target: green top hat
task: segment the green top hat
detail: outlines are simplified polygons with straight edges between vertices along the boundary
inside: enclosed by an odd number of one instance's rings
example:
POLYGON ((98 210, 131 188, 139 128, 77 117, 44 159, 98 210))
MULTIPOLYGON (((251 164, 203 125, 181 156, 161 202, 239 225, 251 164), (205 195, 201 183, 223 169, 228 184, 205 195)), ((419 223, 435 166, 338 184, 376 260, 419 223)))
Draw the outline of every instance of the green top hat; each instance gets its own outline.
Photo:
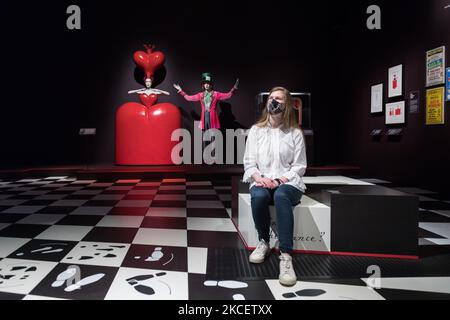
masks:
POLYGON ((202 73, 201 78, 202 76, 202 82, 201 80, 202 85, 204 83, 212 83, 212 77, 211 73, 205 72, 207 73, 202 73))

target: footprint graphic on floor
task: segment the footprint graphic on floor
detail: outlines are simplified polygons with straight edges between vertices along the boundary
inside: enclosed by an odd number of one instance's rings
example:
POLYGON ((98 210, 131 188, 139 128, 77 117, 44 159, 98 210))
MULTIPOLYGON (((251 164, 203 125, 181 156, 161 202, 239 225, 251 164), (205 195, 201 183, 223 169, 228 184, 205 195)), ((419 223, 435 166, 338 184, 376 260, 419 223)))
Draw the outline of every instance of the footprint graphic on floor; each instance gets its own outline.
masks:
POLYGON ((66 284, 65 292, 71 292, 77 290, 82 289, 82 287, 96 282, 103 278, 105 275, 104 273, 100 273, 96 274, 80 279, 81 273, 79 267, 75 266, 69 266, 66 270, 60 273, 52 284, 51 287, 60 287, 66 284))
POLYGON ((294 292, 290 292, 282 294, 283 297, 288 299, 298 297, 316 297, 322 295, 326 293, 326 291, 319 289, 304 289, 294 292))
MULTIPOLYGON (((229 289, 240 289, 247 288, 248 284, 244 282, 232 280, 214 281, 216 280, 206 280, 208 281, 204 281, 204 286, 211 287, 221 287, 229 289)), ((234 294, 233 296, 233 300, 246 300, 244 295, 240 294, 234 294)))
POLYGON ((108 245, 105 247, 99 247, 99 245, 90 245, 91 249, 88 245, 83 245, 79 248, 81 249, 85 249, 87 253, 91 253, 89 254, 84 255, 82 254, 78 257, 70 256, 72 257, 68 257, 65 259, 72 260, 77 260, 82 261, 89 260, 93 259, 97 257, 104 258, 116 258, 117 256, 117 249, 123 249, 127 247, 123 245, 108 245), (94 251, 92 254, 92 250, 94 251))
MULTIPOLYGON (((56 248, 53 246, 67 246, 67 244, 63 243, 48 243, 40 245, 45 247, 39 249, 31 250, 30 253, 36 253, 45 254, 58 253, 63 251, 63 249, 61 248, 56 248)), ((21 252, 19 253, 17 253, 16 256, 22 256, 26 253, 21 252)))
MULTIPOLYGON (((135 276, 126 280, 135 290, 143 294, 148 295, 152 295, 156 293, 152 286, 141 284, 139 283, 153 278, 166 276, 168 274, 165 272, 159 272, 159 273, 147 275, 143 275, 135 276)), ((159 281, 166 285, 169 289, 169 294, 171 294, 171 290, 169 286, 164 282, 160 280, 159 281)))
POLYGON ((0 283, 1 286, 18 286, 23 285, 23 280, 27 280, 33 273, 37 271, 37 267, 32 264, 28 265, 15 265, 9 268, 5 269, 0 269, 0 283))
MULTIPOLYGON (((154 251, 152 252, 150 256, 149 256, 143 261, 150 262, 157 262, 161 260, 164 256, 168 256, 162 252, 162 247, 155 247, 154 251)), ((164 266, 170 263, 174 258, 174 255, 175 254, 171 253, 169 258, 163 263, 161 264, 164 266)), ((139 256, 135 256, 134 258, 137 260, 141 259, 143 257, 139 256)))

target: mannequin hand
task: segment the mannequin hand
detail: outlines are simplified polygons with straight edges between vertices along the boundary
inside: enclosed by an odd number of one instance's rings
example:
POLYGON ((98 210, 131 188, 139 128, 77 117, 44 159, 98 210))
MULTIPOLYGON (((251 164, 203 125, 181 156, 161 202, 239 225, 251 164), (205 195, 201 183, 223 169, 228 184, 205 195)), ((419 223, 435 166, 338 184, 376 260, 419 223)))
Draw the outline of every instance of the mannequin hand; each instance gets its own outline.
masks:
POLYGON ((237 79, 233 87, 235 88, 233 89, 238 89, 239 81, 239 79, 237 79))
POLYGON ((179 84, 175 84, 173 85, 176 90, 177 88, 178 93, 182 91, 182 90, 179 84))

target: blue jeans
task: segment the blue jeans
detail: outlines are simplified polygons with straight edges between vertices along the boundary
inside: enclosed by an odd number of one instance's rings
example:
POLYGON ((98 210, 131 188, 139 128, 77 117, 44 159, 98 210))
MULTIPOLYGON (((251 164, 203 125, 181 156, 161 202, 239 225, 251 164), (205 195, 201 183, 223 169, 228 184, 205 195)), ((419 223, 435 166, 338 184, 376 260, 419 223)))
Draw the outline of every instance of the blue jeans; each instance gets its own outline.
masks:
POLYGON ((269 206, 272 199, 275 205, 276 211, 279 245, 279 249, 285 253, 291 253, 293 249, 293 231, 294 225, 293 206, 296 206, 300 201, 303 194, 302 191, 290 185, 282 185, 275 189, 270 189, 254 186, 250 189, 252 213, 256 229, 257 229, 259 240, 264 239, 268 244, 270 240, 270 219, 269 206))

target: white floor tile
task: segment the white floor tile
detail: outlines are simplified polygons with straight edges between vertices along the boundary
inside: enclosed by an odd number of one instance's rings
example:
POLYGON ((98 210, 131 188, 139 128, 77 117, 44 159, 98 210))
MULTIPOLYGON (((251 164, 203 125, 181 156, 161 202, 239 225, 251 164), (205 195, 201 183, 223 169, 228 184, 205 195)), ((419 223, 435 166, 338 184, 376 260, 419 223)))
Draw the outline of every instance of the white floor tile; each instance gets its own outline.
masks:
POLYGON ((193 218, 187 217, 187 229, 190 230, 212 231, 231 232, 236 232, 236 229, 230 218, 193 218))
POLYGON ((112 186, 106 189, 108 190, 121 191, 128 190, 132 190, 133 188, 133 186, 112 186))
POLYGON ((180 194, 161 194, 155 196, 154 200, 167 201, 185 201, 186 199, 186 195, 180 194))
POLYGON ((363 179, 359 179, 359 180, 370 183, 375 184, 390 184, 391 182, 384 180, 373 178, 365 178, 363 179))
POLYGON ((161 186, 160 185, 159 190, 186 190, 186 186, 184 185, 168 185, 166 186, 161 186))
POLYGON ((366 286, 359 286, 343 285, 314 282, 298 281, 296 285, 292 287, 285 287, 280 284, 278 280, 265 280, 276 300, 383 300, 385 299, 374 290, 366 286), (323 294, 314 297, 308 296, 301 296, 301 290, 322 290, 323 294), (282 295, 288 293, 292 293, 296 296, 292 298, 286 298, 282 295))
POLYGON ((35 198, 34 200, 60 200, 68 196, 65 194, 44 194, 35 198))
POLYGON ((134 244, 155 245, 187 247, 187 230, 166 229, 152 228, 140 228, 135 237, 133 241, 134 244))
POLYGON ((79 184, 83 185, 87 185, 92 184, 96 182, 96 180, 77 180, 73 182, 72 181, 72 185, 79 185, 79 184))
POLYGON ((64 258, 61 262, 64 263, 75 264, 104 266, 119 267, 123 261, 130 246, 130 244, 116 243, 92 242, 79 242, 64 258))
POLYGON ((34 295, 27 295, 21 300, 32 300, 30 301, 39 300, 39 301, 46 300, 67 300, 65 299, 50 297, 34 295))
POLYGON ((206 274, 207 268, 207 259, 208 249, 206 248, 188 247, 188 273, 206 274))
POLYGON ((9 275, 13 277, 6 279, 2 279, 0 286, 0 291, 19 294, 27 294, 31 292, 50 272, 57 264, 56 262, 37 261, 14 259, 5 259, 0 261, 0 267, 3 276, 9 275), (14 268, 17 270, 12 270, 14 268))
POLYGON ((29 200, 18 199, 14 200, 10 200, 6 199, 8 200, 0 200, 0 206, 17 206, 29 200))
POLYGON ((133 183, 136 184, 140 182, 142 180, 138 179, 120 179, 122 180, 117 180, 116 183, 121 184, 133 183))
POLYGON ((69 206, 67 207, 74 206, 74 207, 81 206, 88 201, 86 200, 58 200, 48 205, 51 206, 69 206))
POLYGON ((36 239, 52 240, 75 241, 81 241, 89 232, 94 227, 90 226, 81 226, 59 225, 55 225, 50 227, 36 237, 36 239))
POLYGON ((137 184, 136 187, 149 187, 160 186, 161 184, 161 182, 141 182, 137 184))
POLYGON ((52 225, 58 222, 66 216, 67 215, 61 214, 32 214, 16 222, 18 224, 29 224, 48 225, 52 225))
POLYGON ((18 214, 31 214, 35 213, 40 210, 44 208, 46 206, 14 206, 3 211, 3 213, 18 214))
POLYGON ((405 187, 401 187, 399 188, 395 188, 395 189, 406 193, 419 194, 435 194, 437 193, 432 191, 416 188, 405 187))
POLYGON ((187 208, 224 208, 224 206, 222 202, 221 201, 207 200, 209 201, 203 200, 188 200, 187 203, 187 208))
POLYGON ((59 180, 68 178, 68 176, 50 176, 48 177, 47 177, 43 180, 59 180))
POLYGON ((166 178, 168 179, 163 179, 162 182, 164 183, 179 182, 177 183, 182 182, 186 182, 186 179, 184 178, 166 178))
POLYGON ((450 239, 434 238, 427 238, 425 239, 432 242, 436 245, 450 245, 450 239))
POLYGON ((78 190, 80 191, 73 192, 72 195, 95 195, 99 194, 103 192, 102 190, 78 190))
MULTIPOLYGON (((396 289, 413 291, 434 292, 450 294, 450 277, 405 277, 401 278, 379 278, 380 286, 381 288, 390 289, 396 289)), ((368 279, 361 279, 367 283, 368 283, 368 279)))
POLYGON ((105 300, 188 300, 188 273, 159 270, 128 268, 120 268, 106 296, 105 300), (148 275, 149 279, 132 282, 132 277, 143 277, 148 275))
POLYGON ((0 223, 0 230, 1 230, 11 225, 11 223, 0 223))
POLYGON ((175 208, 155 207, 150 207, 147 212, 146 216, 167 217, 180 217, 184 218, 187 216, 186 209, 187 208, 175 208))
POLYGON ((149 207, 151 203, 151 200, 121 200, 114 206, 117 207, 149 207))
POLYGON ((99 194, 92 198, 92 200, 120 200, 125 197, 125 194, 99 194))
POLYGON ((116 227, 135 228, 139 228, 144 218, 143 216, 127 216, 113 215, 109 215, 111 216, 106 216, 95 226, 104 227, 116 227))
POLYGON ((10 194, 0 194, 0 200, 4 200, 8 198, 10 198, 14 195, 10 194))
POLYGON ((187 181, 186 184, 188 186, 210 186, 212 185, 211 181, 187 181))
POLYGON ((127 193, 127 195, 153 195, 157 194, 158 190, 156 189, 152 189, 148 190, 132 190, 127 193))
POLYGON ((216 195, 216 191, 213 189, 188 189, 187 191, 186 189, 186 194, 189 195, 216 195))
POLYGON ((444 237, 448 239, 450 239, 450 223, 421 223, 423 222, 419 223, 419 227, 426 230, 434 233, 444 237))
POLYGON ((32 239, 18 238, 0 237, 0 258, 2 258, 6 257, 18 249, 31 240, 32 239))
POLYGON ((439 200, 424 196, 419 196, 419 201, 425 201, 429 202, 433 201, 437 202, 435 201, 439 201, 439 200))
MULTIPOLYGON (((32 195, 37 196, 44 195, 50 192, 50 190, 32 190, 34 191, 29 191, 18 194, 21 195, 32 195)), ((64 195, 62 196, 67 196, 65 195, 64 195)))
POLYGON ((113 207, 109 207, 93 206, 92 207, 88 206, 83 206, 85 207, 81 207, 77 208, 70 213, 70 215, 106 215, 110 212, 113 207))

